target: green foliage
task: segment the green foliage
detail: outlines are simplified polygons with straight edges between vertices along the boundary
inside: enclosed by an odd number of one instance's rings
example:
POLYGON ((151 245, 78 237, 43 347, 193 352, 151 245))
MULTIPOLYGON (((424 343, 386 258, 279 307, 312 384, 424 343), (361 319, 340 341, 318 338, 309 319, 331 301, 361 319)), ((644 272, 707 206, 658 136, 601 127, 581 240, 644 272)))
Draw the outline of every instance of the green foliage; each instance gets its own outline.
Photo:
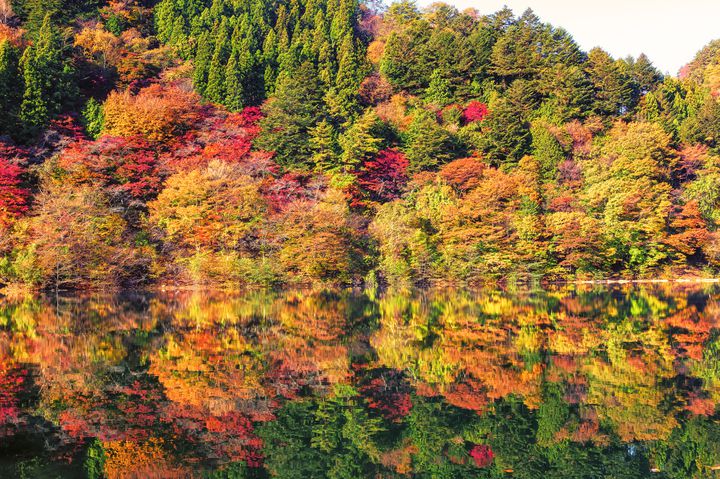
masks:
POLYGON ((102 104, 93 98, 90 98, 86 104, 82 112, 82 117, 83 123, 88 134, 92 138, 98 138, 102 132, 104 127, 104 116, 102 104))
POLYGON ((24 126, 31 134, 37 132, 41 127, 45 126, 52 117, 60 112, 65 102, 73 96, 72 66, 64 57, 64 44, 48 13, 38 33, 37 41, 25 50, 21 60, 25 88, 19 114, 20 119, 24 126))
POLYGON ((0 43, 0 111, 4 112, 0 119, 0 134, 15 134, 18 120, 18 105, 19 107, 22 88, 22 80, 19 69, 19 61, 17 50, 11 45, 9 41, 5 40, 0 43))
POLYGON ((84 468, 88 479, 102 479, 104 476, 104 465, 106 460, 105 451, 100 441, 94 440, 87 449, 85 462, 84 463, 84 468))
POLYGON ((276 161, 283 166, 298 166, 308 168, 312 167, 310 163, 313 153, 313 147, 310 142, 310 133, 317 125, 321 118, 322 107, 323 103, 321 89, 317 79, 315 67, 310 62, 305 62, 292 73, 283 74, 279 79, 274 98, 265 105, 263 110, 266 116, 261 123, 262 133, 257 142, 257 146, 276 153, 276 161))
POLYGON ((457 156, 453 139, 450 133, 439 125, 435 116, 432 112, 419 108, 414 114, 414 118, 407 132, 406 154, 410 164, 410 169, 414 172, 436 168, 457 156))

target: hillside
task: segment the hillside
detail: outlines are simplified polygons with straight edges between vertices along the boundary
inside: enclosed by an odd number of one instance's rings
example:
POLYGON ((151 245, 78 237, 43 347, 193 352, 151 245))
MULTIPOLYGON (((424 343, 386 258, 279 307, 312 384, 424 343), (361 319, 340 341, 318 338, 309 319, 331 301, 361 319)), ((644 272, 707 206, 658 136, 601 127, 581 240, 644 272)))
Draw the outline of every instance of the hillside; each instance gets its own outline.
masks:
POLYGON ((615 59, 599 48, 584 53, 565 29, 545 24, 532 13, 461 11, 441 3, 420 11, 412 2, 363 5, 353 0, 112 0, 0 0, 0 121, 0 283, 33 287, 88 288, 158 284, 242 286, 302 283, 422 285, 717 275, 720 264, 720 42, 713 42, 691 59, 678 78, 663 77, 647 57, 615 59))

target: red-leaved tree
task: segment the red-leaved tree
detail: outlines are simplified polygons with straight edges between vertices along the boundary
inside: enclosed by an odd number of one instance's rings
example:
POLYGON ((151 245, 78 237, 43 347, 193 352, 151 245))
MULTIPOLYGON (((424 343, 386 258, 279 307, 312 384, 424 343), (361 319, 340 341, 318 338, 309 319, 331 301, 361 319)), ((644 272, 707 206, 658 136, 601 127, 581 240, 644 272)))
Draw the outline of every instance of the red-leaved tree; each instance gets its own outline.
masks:
POLYGON ((409 163, 404 153, 394 149, 381 150, 373 159, 365 161, 357 175, 359 194, 355 202, 359 204, 365 204, 369 202, 387 202, 399 197, 408 181, 407 171, 409 163))
POLYGON ((28 209, 29 190, 22 187, 22 177, 25 173, 25 169, 17 164, 21 159, 22 152, 18 149, 0 141, 0 228, 6 227, 28 209))
POLYGON ((82 183, 87 182, 97 182, 121 195, 127 195, 134 199, 146 199, 156 194, 161 186, 161 180, 157 167, 157 156, 155 151, 148 141, 138 136, 128 138, 105 136, 95 142, 79 141, 74 143, 66 149, 60 157, 58 165, 70 173, 72 180, 82 183))
POLYGON ((468 124, 481 121, 485 119, 489 112, 487 105, 481 102, 477 101, 471 101, 465 108, 462 113, 462 117, 464 124, 468 124))
POLYGON ((487 466, 491 465, 494 458, 494 454, 490 447, 486 445, 475 445, 469 452, 469 454, 475 463, 477 467, 482 468, 489 467, 487 466))

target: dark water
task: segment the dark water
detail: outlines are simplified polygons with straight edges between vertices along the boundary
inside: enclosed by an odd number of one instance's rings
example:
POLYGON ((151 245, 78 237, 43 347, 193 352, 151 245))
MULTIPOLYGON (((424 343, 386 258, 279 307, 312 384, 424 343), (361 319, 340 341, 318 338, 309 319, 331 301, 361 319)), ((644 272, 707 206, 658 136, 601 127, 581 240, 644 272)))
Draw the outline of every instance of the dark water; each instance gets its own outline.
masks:
POLYGON ((0 301, 0 478, 84 477, 335 478, 636 478, 712 478, 720 475, 720 290, 714 286, 655 287, 574 288, 551 291, 469 293, 456 291, 372 294, 342 291, 227 294, 197 293, 31 298, 0 301))

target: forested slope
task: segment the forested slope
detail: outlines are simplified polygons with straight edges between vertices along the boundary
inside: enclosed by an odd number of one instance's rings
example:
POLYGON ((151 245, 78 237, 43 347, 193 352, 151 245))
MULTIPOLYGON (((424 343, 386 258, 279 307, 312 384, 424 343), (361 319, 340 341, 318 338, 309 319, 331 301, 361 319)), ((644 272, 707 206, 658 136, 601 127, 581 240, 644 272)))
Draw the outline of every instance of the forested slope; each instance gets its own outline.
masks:
POLYGON ((468 283, 625 277, 712 276, 720 265, 720 42, 708 44, 677 76, 663 76, 646 57, 615 59, 599 48, 584 53, 566 30, 542 22, 534 13, 460 11, 440 3, 420 11, 412 2, 364 6, 353 0, 182 0, 140 1, 0 0, 0 145, 0 283, 73 288, 157 283, 241 285, 325 282, 355 284, 365 281, 398 284, 468 283))

